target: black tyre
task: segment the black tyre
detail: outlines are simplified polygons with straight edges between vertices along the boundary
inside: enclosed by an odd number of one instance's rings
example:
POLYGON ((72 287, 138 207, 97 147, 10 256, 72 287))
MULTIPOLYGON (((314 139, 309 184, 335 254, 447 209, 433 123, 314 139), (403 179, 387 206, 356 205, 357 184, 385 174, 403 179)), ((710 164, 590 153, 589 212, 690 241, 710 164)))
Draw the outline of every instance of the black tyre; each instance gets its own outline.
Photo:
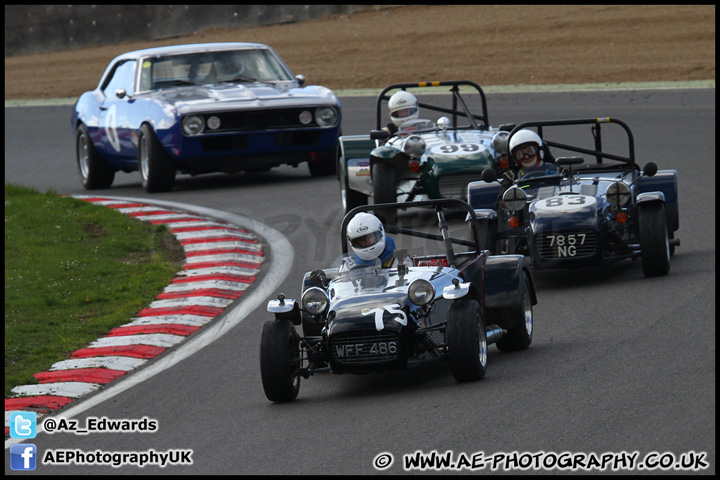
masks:
POLYGON ((138 162, 141 175, 143 188, 150 193, 162 192, 171 190, 174 184, 176 171, 174 161, 160 143, 154 131, 148 124, 144 124, 141 129, 139 140, 138 162))
POLYGON ((114 178, 115 170, 96 149, 90 137, 85 125, 80 125, 77 132, 76 139, 76 156, 78 169, 81 177, 81 181, 84 188, 90 190, 108 188, 112 185, 114 178))
POLYGON ((487 364, 487 342, 484 322, 479 302, 473 299, 464 299, 453 303, 450 307, 448 314, 447 329, 447 338, 450 355, 451 370, 455 379, 460 382, 480 380, 485 376, 487 364))
POLYGON ((260 353, 260 368, 263 387, 267 398, 274 402, 288 402, 294 400, 298 395, 300 383, 300 353, 299 338, 293 325, 289 320, 268 321, 263 325, 261 338, 260 353))
POLYGON ((669 238, 664 204, 659 203, 650 203, 638 205, 639 227, 639 238, 643 272, 646 277, 667 275, 670 269, 670 261, 671 251, 669 243, 669 238))
POLYGON ((519 294, 519 310, 513 313, 515 316, 513 326, 508 329, 508 333, 501 339, 496 344, 499 350, 504 351, 522 350, 528 348, 532 342, 533 330, 534 326, 533 322, 532 295, 530 282, 524 270, 521 275, 519 294))
MULTIPOLYGON (((372 167, 372 175, 374 202, 375 204, 386 203, 393 203, 397 201, 397 176, 394 164, 377 162, 372 167)), ((396 224, 396 212, 389 210, 384 210, 375 212, 378 217, 382 217, 386 223, 392 224, 396 224)))

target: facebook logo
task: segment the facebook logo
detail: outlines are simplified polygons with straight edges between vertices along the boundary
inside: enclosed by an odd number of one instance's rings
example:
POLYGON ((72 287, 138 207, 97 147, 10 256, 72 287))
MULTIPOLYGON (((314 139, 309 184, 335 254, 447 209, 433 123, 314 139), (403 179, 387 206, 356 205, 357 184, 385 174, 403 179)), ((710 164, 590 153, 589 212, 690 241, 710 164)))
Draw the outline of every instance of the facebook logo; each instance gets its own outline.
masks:
POLYGON ((16 411, 10 413, 9 426, 10 434, 11 438, 26 439, 31 439, 36 437, 36 431, 37 418, 35 412, 20 411, 16 411))
POLYGON ((21 443, 19 444, 14 444, 10 446, 10 464, 11 470, 16 470, 27 471, 36 469, 37 446, 33 444, 25 444, 21 443))

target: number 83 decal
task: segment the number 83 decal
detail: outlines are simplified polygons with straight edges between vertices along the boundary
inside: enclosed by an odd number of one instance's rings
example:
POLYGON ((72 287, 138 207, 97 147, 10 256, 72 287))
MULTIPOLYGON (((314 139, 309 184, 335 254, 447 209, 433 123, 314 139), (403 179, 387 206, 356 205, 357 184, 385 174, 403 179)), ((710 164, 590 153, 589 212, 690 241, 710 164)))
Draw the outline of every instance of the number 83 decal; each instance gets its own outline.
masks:
POLYGON ((592 196, 576 195, 569 195, 565 196, 555 196, 535 203, 535 209, 548 210, 558 210, 567 211, 590 206, 596 203, 596 199, 592 196))

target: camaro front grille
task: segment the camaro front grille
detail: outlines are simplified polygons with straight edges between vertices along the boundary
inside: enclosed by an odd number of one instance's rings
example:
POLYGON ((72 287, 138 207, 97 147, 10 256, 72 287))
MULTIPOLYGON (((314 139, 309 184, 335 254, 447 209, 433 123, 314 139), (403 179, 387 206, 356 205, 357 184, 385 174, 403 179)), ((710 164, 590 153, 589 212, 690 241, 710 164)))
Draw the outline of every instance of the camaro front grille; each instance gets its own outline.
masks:
POLYGON ((594 256, 597 246, 597 236, 595 231, 561 231, 538 235, 536 240, 539 254, 543 259, 570 259, 594 256))
POLYGON ((438 180, 438 185, 441 196, 445 198, 456 198, 465 199, 467 196, 467 186, 470 182, 482 180, 482 176, 479 172, 478 174, 457 174, 440 176, 438 180))
POLYGON ((368 332, 355 332, 335 335, 331 339, 331 352, 333 357, 338 363, 346 365, 363 365, 372 364, 389 363, 397 359, 399 354, 399 343, 397 334, 392 332, 368 332))
POLYGON ((315 108, 309 108, 299 108, 268 110, 223 112, 208 114, 203 114, 206 120, 213 115, 220 119, 220 127, 214 131, 206 128, 205 133, 217 133, 221 132, 275 129, 318 128, 318 124, 314 121, 314 114, 315 108), (301 113, 306 111, 311 113, 311 119, 309 123, 305 124, 301 123, 299 118, 301 113))

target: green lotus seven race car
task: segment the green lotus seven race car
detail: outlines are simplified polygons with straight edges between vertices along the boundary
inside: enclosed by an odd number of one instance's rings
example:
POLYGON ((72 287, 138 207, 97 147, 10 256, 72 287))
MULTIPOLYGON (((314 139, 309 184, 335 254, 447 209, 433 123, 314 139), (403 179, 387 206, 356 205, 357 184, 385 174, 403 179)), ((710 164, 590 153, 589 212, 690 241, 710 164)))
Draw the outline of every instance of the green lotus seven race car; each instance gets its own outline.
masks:
MULTIPOLYGON (((489 345, 494 343, 503 351, 525 349, 531 344, 533 335, 533 307, 537 302, 532 276, 522 255, 493 256, 481 249, 475 213, 466 202, 454 198, 413 203, 424 214, 413 218, 411 228, 386 225, 386 232, 395 234, 397 266, 388 268, 349 261, 347 241, 342 237, 342 255, 337 268, 317 269, 305 274, 299 300, 287 298, 281 293, 266 306, 275 318, 264 323, 261 336, 260 365, 263 388, 268 399, 275 402, 293 401, 297 396, 301 377, 307 378, 318 372, 358 374, 403 369, 431 361, 448 363, 457 382, 472 381, 482 379, 486 372, 489 345), (445 216, 451 212, 469 218, 451 225, 445 216), (295 327, 302 326, 304 336, 299 335, 295 327)), ((359 207, 348 213, 341 224, 343 233, 352 217, 363 211, 399 208, 402 204, 395 203, 359 207)))
POLYGON ((367 204, 370 196, 374 203, 410 202, 425 199, 454 198, 465 199, 467 183, 481 179, 483 169, 502 165, 507 159, 507 151, 496 149, 494 140, 499 131, 489 126, 486 98, 481 86, 469 81, 443 81, 435 82, 395 84, 384 88, 376 100, 376 128, 367 135, 346 135, 339 139, 340 146, 338 172, 342 200, 345 213, 358 206, 367 204), (391 123, 383 129, 382 121, 387 115, 388 105, 392 99, 390 91, 406 91, 417 95, 418 119, 404 123, 398 127, 391 123), (443 115, 435 121, 421 119, 426 115, 443 115), (451 87, 447 91, 438 87, 451 87))

